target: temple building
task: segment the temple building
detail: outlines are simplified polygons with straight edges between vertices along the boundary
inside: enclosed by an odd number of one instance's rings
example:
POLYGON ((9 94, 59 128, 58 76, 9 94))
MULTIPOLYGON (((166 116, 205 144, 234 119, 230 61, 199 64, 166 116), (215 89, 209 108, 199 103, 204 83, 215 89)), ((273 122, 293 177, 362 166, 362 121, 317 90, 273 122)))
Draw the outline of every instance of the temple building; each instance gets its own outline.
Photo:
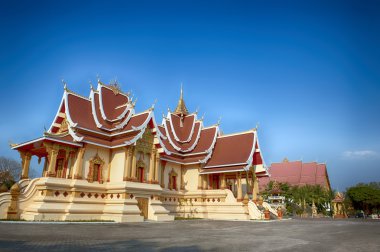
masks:
POLYGON ((230 134, 222 134, 218 125, 204 126, 203 119, 198 119, 197 112, 190 113, 185 104, 182 88, 177 107, 165 115, 161 124, 157 124, 154 115, 154 106, 140 113, 135 112, 135 102, 128 93, 123 93, 117 84, 106 85, 99 80, 96 90, 92 86, 88 98, 75 93, 65 86, 62 99, 55 117, 49 129, 39 138, 22 143, 12 145, 12 149, 19 151, 22 162, 22 179, 12 187, 11 192, 0 193, 0 218, 34 220, 111 220, 119 222, 128 222, 148 220, 173 220, 175 216, 187 218, 238 219, 261 219, 262 214, 256 205, 259 189, 258 178, 268 176, 261 151, 256 128, 245 132, 230 134), (32 156, 45 163, 41 177, 31 180, 29 176, 29 167, 32 156))
POLYGON ((259 186, 260 190, 265 190, 270 181, 274 181, 282 183, 287 183, 291 186, 318 185, 327 190, 331 191, 331 188, 326 165, 325 163, 319 163, 315 162, 305 163, 301 161, 289 161, 286 157, 282 162, 276 163, 272 163, 268 170, 270 177, 263 177, 259 182, 259 186))

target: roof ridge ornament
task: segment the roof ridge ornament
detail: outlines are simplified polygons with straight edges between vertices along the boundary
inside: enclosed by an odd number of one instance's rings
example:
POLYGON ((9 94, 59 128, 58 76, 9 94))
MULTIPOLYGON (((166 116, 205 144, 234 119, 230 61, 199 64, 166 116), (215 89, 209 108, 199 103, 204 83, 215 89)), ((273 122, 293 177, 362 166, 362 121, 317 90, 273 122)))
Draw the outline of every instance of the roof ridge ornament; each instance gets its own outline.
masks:
POLYGON ((67 84, 65 80, 64 79, 60 80, 62 81, 63 87, 65 91, 68 91, 67 84))
POLYGON ((174 112, 174 113, 178 115, 178 114, 182 116, 186 115, 190 114, 189 113, 186 107, 183 97, 183 86, 181 82, 180 97, 181 98, 179 98, 177 106, 174 112))
POLYGON ((134 108, 138 99, 136 98, 133 102, 131 99, 131 104, 132 108, 134 108))
POLYGON ((199 106, 195 109, 197 110, 193 113, 196 115, 198 115, 199 110, 199 106))
POLYGON ((89 80, 90 87, 91 91, 95 91, 95 89, 94 88, 91 80, 89 80))
POLYGON ((204 118, 206 113, 205 111, 200 119, 200 121, 204 121, 204 118))
POLYGON ((220 116, 216 124, 216 126, 219 126, 221 122, 222 117, 220 116))
POLYGON ((12 148, 18 145, 19 144, 14 143, 10 140, 8 140, 8 143, 11 148, 12 148))
POLYGON ((154 102, 149 109, 149 111, 153 111, 156 103, 157 103, 157 99, 156 98, 154 102))

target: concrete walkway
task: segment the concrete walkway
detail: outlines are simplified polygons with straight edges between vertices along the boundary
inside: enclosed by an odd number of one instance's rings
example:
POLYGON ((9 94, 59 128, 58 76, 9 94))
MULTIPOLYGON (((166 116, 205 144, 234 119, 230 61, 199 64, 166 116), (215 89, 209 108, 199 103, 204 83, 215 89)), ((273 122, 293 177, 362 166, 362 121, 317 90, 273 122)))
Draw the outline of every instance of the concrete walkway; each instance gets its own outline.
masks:
POLYGON ((12 223, 0 222, 0 251, 320 251, 380 251, 380 221, 346 220, 315 219, 313 220, 292 220, 265 222, 255 221, 222 221, 200 220, 187 220, 162 223, 149 222, 128 224, 108 223, 67 223, 63 225, 55 223, 12 223))

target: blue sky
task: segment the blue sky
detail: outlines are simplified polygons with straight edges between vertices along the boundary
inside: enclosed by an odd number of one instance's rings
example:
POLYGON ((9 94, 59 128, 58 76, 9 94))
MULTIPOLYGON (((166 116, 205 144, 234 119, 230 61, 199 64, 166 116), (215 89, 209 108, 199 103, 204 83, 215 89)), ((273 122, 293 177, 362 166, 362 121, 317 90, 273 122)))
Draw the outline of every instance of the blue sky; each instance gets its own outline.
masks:
POLYGON ((124 90, 131 90, 138 99, 137 112, 146 109, 157 99, 155 113, 158 122, 169 105, 173 110, 178 99, 181 81, 184 86, 185 100, 189 109, 194 111, 198 106, 201 114, 205 113, 205 125, 216 123, 221 116, 221 129, 226 133, 251 129, 259 123, 260 144, 267 164, 284 159, 326 162, 333 188, 341 190, 357 182, 380 181, 380 139, 380 5, 378 1, 137 1, 46 1, 1 1, 0 6, 0 75, 1 79, 0 108, 0 155, 18 158, 18 153, 9 149, 8 141, 21 142, 41 136, 45 127, 49 126, 57 110, 63 91, 61 79, 65 79, 70 89, 87 96, 89 92, 89 81, 95 82, 98 73, 104 83, 116 78, 124 90))

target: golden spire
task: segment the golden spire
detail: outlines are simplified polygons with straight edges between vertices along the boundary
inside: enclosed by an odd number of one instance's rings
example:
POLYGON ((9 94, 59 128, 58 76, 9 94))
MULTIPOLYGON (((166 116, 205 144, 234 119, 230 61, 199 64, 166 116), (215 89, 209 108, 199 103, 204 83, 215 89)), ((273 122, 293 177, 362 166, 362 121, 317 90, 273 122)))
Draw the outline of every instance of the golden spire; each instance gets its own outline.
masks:
POLYGON ((174 112, 176 114, 184 115, 188 115, 188 111, 185 104, 183 97, 183 92, 182 83, 181 85, 180 98, 178 102, 178 104, 174 112))

